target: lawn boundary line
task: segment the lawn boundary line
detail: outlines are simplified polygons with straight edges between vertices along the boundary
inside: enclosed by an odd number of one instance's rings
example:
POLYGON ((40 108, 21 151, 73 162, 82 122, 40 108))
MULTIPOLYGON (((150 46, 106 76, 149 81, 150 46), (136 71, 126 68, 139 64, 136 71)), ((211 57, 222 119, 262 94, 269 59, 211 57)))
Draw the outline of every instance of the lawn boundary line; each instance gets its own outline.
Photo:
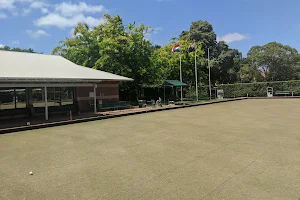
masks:
POLYGON ((63 121, 55 122, 44 123, 28 126, 15 127, 11 128, 0 129, 0 134, 14 133, 17 132, 31 130, 46 128, 59 126, 72 124, 76 124, 80 123, 87 122, 102 120, 116 118, 127 116, 157 112, 162 111, 179 109, 192 107, 209 105, 213 104, 224 103, 228 102, 244 100, 249 99, 246 97, 241 97, 243 98, 238 98, 221 100, 211 101, 207 102, 195 103, 187 105, 183 105, 174 107, 169 107, 150 110, 145 110, 128 113, 124 113, 112 115, 106 115, 102 116, 90 117, 79 119, 63 121))
POLYGON ((272 97, 248 97, 248 99, 299 99, 300 97, 300 96, 285 96, 287 97, 283 96, 274 96, 272 97))

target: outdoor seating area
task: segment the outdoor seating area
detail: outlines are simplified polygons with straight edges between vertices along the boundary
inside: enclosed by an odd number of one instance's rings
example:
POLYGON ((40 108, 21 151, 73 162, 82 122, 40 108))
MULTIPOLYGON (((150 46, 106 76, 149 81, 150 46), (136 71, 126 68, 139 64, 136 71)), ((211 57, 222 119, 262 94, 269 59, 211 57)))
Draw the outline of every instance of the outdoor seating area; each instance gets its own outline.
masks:
POLYGON ((177 80, 165 80, 163 85, 164 91, 164 104, 169 104, 169 101, 174 102, 177 100, 179 95, 177 94, 178 92, 178 88, 180 88, 180 99, 181 103, 183 100, 183 96, 182 92, 184 86, 185 88, 187 85, 187 84, 177 80), (168 93, 166 92, 167 88, 171 88, 171 93, 168 93))
POLYGON ((276 91, 275 94, 277 96, 293 96, 293 92, 289 91, 276 91))
POLYGON ((125 101, 119 101, 118 103, 102 104, 98 105, 98 111, 101 112, 115 110, 117 110, 130 109, 131 107, 130 103, 125 101))
POLYGON ((71 115, 71 113, 86 112, 94 112, 95 114, 99 111, 110 109, 126 109, 131 107, 125 102, 119 102, 119 82, 124 81, 132 81, 132 79, 114 74, 109 73, 80 66, 60 56, 6 51, 0 51, 0 60, 1 70, 6 72, 0 76, 0 119, 9 119, 33 117, 37 117, 44 115, 46 122, 52 115, 71 115))
MULTIPOLYGON (((97 113, 91 112, 86 112, 82 113, 78 112, 72 112, 74 105, 68 105, 61 107, 48 107, 48 113, 49 117, 48 120, 45 120, 44 115, 44 110, 42 107, 35 109, 37 114, 34 116, 29 117, 27 114, 28 113, 27 109, 17 109, 9 110, 11 117, 9 118, 5 118, 1 119, 0 128, 0 132, 5 129, 14 129, 20 127, 33 126, 50 123, 55 124, 59 124, 63 122, 70 122, 80 120, 87 120, 90 118, 95 118, 99 119, 110 115, 114 116, 129 113, 139 113, 139 112, 167 109, 171 107, 175 107, 175 105, 171 105, 165 106, 149 103, 145 107, 133 106, 129 104, 130 103, 125 101, 121 101, 117 104, 102 104, 100 108, 100 105, 97 113)), ((5 115, 8 116, 8 110, 4 110, 0 112, 6 111, 5 115)))

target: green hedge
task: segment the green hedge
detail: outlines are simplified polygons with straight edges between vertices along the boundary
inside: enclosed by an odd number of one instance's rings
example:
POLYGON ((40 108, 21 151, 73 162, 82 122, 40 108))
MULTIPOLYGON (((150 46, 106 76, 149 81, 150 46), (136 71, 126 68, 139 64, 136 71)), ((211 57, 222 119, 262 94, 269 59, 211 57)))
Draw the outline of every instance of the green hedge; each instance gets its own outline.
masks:
POLYGON ((248 96, 251 97, 266 97, 267 95, 267 88, 269 87, 273 87, 274 95, 276 91, 288 91, 293 92, 295 96, 299 96, 300 94, 300 80, 296 80, 294 81, 289 81, 269 82, 245 83, 231 84, 218 85, 218 89, 223 89, 225 98, 244 97, 248 96))

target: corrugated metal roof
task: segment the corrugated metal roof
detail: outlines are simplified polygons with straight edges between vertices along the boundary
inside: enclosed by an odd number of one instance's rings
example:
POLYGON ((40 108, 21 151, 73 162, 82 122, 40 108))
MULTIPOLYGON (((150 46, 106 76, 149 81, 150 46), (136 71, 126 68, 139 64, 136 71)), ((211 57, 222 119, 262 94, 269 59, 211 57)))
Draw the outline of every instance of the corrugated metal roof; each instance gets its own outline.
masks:
POLYGON ((84 82, 113 81, 131 81, 132 79, 125 77, 106 72, 85 67, 75 64, 64 58, 60 56, 39 54, 31 53, 15 52, 7 51, 0 50, 0 82, 7 81, 16 80, 25 81, 34 80, 35 82, 42 81, 57 81, 80 82, 84 82))

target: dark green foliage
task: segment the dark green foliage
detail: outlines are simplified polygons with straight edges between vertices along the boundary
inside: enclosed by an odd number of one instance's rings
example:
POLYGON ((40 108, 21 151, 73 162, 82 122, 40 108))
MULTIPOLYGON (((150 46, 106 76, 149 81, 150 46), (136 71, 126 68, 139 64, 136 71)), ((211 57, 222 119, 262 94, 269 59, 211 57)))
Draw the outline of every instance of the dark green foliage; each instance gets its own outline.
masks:
POLYGON ((97 25, 95 28, 91 28, 86 24, 79 23, 77 27, 74 30, 74 37, 61 41, 61 45, 55 48, 52 53, 60 55, 80 65, 121 75, 132 78, 132 82, 121 83, 120 87, 121 91, 127 91, 133 100, 139 98, 141 90, 143 85, 158 84, 156 83, 160 76, 159 71, 153 63, 153 54, 156 49, 159 49, 159 46, 152 46, 151 42, 144 37, 151 32, 150 27, 143 24, 138 25, 132 24, 124 25, 121 17, 117 15, 115 16, 104 14, 105 23, 97 25))
MULTIPOLYGON (((188 84, 184 92, 186 97, 193 98, 195 87, 195 54, 197 59, 199 96, 208 97, 208 54, 208 49, 210 49, 210 54, 211 80, 212 84, 254 83, 249 85, 245 84, 239 84, 231 86, 224 85, 228 91, 224 94, 231 97, 238 96, 266 96, 266 91, 267 83, 255 83, 266 81, 276 81, 295 80, 300 79, 300 57, 296 49, 274 42, 261 46, 256 46, 252 47, 248 54, 248 58, 242 58, 242 54, 238 50, 229 48, 228 44, 222 41, 217 41, 217 36, 212 26, 209 22, 201 20, 192 23, 188 31, 182 31, 181 35, 170 39, 170 43, 163 46, 155 45, 146 37, 152 32, 152 28, 143 24, 138 25, 135 23, 125 25, 120 15, 112 16, 104 14, 105 23, 99 25, 94 28, 90 28, 87 24, 80 23, 74 30, 74 36, 63 41, 53 50, 53 54, 58 54, 80 65, 117 74, 128 77, 133 78, 133 82, 120 83, 120 91, 123 96, 130 96, 130 100, 136 100, 143 97, 143 88, 160 88, 164 80, 179 80, 180 54, 181 58, 183 82, 188 84), (181 53, 172 53, 171 50, 175 44, 181 44, 181 53), (195 42, 196 52, 187 52, 188 48, 195 42)), ((291 89, 298 91, 295 85, 291 89)), ((284 88, 289 88, 290 86, 280 86, 284 88)), ((278 86, 274 82, 276 91, 278 86)))
POLYGON ((249 98, 250 97, 266 97, 267 95, 267 88, 269 87, 273 87, 274 93, 274 95, 276 91, 288 91, 293 92, 295 96, 299 96, 300 94, 300 80, 297 80, 293 81, 289 81, 269 82, 245 83, 229 84, 222 85, 218 85, 218 88, 224 90, 224 96, 227 98, 242 97, 246 97, 248 93, 249 98))
POLYGON ((299 78, 297 74, 299 68, 299 64, 300 58, 297 50, 287 45, 285 45, 275 42, 271 42, 267 44, 262 46, 256 46, 252 47, 248 53, 248 60, 250 61, 251 65, 256 67, 256 69, 259 69, 264 72, 265 76, 265 80, 270 81, 282 81, 291 80, 297 78, 299 78))
POLYGON ((31 48, 27 49, 16 48, 12 48, 8 46, 4 46, 3 48, 0 48, 0 50, 10 51, 21 52, 36 53, 38 52, 36 52, 32 49, 31 48))
MULTIPOLYGON (((238 50, 229 48, 229 47, 225 42, 221 41, 217 42, 217 37, 213 29, 213 26, 206 21, 200 20, 191 24, 189 31, 183 31, 180 36, 180 39, 185 40, 196 41, 197 43, 201 43, 204 54, 200 59, 199 65, 199 70, 203 71, 206 74, 208 74, 208 64, 207 60, 208 56, 208 48, 210 51, 210 57, 211 75, 211 79, 212 83, 235 83, 238 79, 237 72, 238 72, 242 57, 240 52, 238 50)), ((203 76, 202 78, 207 81, 208 76, 203 76)))

